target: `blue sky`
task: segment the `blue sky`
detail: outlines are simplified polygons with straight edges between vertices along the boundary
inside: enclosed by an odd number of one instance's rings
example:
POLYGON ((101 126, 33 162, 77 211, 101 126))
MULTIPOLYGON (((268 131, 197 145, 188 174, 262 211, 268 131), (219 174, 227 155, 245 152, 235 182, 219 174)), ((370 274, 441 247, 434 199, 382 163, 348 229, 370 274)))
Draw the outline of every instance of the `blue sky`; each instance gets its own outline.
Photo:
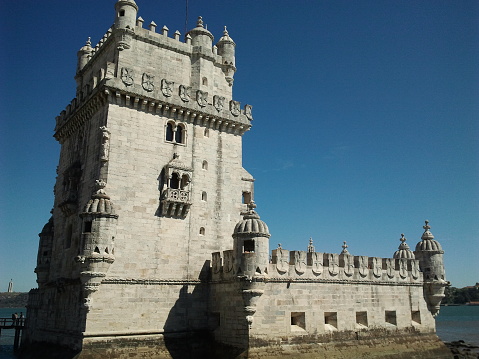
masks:
MULTIPOLYGON (((400 244, 399 238, 404 232, 412 249, 420 239, 425 218, 430 221, 431 231, 445 250, 446 273, 453 286, 461 287, 479 282, 479 142, 479 1, 325 1, 189 0, 188 29, 194 27, 197 15, 201 15, 217 42, 225 24, 237 45, 234 99, 253 105, 253 129, 244 136, 244 167, 256 177, 255 197, 258 212, 271 228, 271 250, 279 243, 289 250, 306 249, 309 238, 313 238, 317 251, 339 253, 343 241, 347 241, 351 254, 390 257, 400 244)), ((36 286, 34 273, 39 233, 50 216, 59 146, 53 138, 54 119, 75 95, 76 53, 90 35, 96 44, 113 22, 115 1, 47 1, 22 0, 0 2, 1 49, 0 54, 0 232, 0 291, 6 291, 9 279, 14 279, 14 291, 26 291, 36 286)), ((153 19, 160 29, 165 24, 173 34, 176 29, 185 34, 185 1, 161 0, 137 0, 146 27, 153 19)))

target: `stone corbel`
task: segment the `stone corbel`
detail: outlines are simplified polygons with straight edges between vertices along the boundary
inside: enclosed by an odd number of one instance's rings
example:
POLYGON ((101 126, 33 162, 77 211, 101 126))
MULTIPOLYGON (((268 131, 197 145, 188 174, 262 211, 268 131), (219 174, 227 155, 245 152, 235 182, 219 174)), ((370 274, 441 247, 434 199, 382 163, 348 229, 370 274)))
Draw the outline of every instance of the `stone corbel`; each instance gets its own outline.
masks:
POLYGON ((264 293, 264 287, 265 285, 264 278, 252 278, 254 279, 241 278, 244 280, 243 285, 242 291, 242 295, 244 307, 244 311, 247 322, 250 329, 252 328, 253 321, 253 317, 256 312, 258 302, 260 298, 264 293))

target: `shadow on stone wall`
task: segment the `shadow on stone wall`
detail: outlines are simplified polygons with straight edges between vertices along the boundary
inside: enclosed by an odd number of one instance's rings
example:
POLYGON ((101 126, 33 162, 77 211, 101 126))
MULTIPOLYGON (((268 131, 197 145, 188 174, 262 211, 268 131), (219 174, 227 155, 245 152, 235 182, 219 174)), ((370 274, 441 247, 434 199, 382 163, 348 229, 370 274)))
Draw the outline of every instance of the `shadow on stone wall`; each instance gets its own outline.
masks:
POLYGON ((214 325, 208 317, 208 299, 209 289, 207 285, 195 285, 193 290, 189 294, 189 286, 185 285, 181 288, 178 298, 170 312, 164 326, 164 340, 166 348, 173 359, 215 358, 222 359, 239 358, 245 351, 240 349, 222 345, 214 341, 213 333, 214 325))

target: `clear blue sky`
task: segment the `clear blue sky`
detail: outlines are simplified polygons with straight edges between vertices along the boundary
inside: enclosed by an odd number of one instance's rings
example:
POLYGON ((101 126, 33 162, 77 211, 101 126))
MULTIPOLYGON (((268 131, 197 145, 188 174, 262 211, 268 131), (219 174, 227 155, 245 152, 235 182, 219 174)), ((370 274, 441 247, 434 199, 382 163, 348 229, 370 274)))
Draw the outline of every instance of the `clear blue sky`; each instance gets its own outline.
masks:
MULTIPOLYGON (((444 248, 447 277, 454 286, 461 287, 479 282, 479 9, 479 1, 375 1, 189 0, 188 29, 194 27, 196 16, 201 15, 217 42, 225 24, 237 45, 234 99, 253 105, 253 129, 244 136, 244 167, 255 176, 257 211, 271 228, 271 250, 280 242, 286 250, 305 249, 311 236, 318 251, 339 253, 343 241, 347 241, 351 254, 390 257, 398 247, 401 233, 405 234, 412 249, 420 239, 425 218, 430 220, 431 231, 444 248)), ((13 278, 15 291, 26 291, 36 286, 34 273, 39 233, 50 216, 59 146, 53 138, 54 119, 75 95, 76 53, 90 35, 96 44, 114 20, 114 0, 50 1, 23 0, 0 2, 0 73, 0 291, 6 291, 9 279, 13 278)), ((153 20, 161 27, 167 24, 171 34, 177 29, 184 35, 185 23, 185 2, 176 0, 137 0, 146 27, 153 20)))

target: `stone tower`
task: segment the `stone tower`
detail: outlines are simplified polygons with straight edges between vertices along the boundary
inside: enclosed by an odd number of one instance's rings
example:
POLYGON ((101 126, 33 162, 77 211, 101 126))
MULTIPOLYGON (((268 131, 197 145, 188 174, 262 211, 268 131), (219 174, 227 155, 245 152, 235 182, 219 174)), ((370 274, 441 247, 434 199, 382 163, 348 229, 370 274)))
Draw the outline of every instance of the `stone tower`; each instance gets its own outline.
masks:
POLYGON ((434 239, 434 235, 430 231, 429 221, 425 220, 424 232, 421 237, 421 241, 417 243, 415 251, 415 257, 419 260, 420 268, 423 273, 424 279, 424 295, 431 313, 435 316, 439 313, 440 304, 445 295, 445 288, 449 283, 446 281, 445 276, 443 257, 444 252, 440 244, 434 239))
POLYGON ((148 335, 152 337, 170 333, 187 333, 208 328, 208 290, 205 285, 209 272, 211 253, 228 249, 232 245, 231 233, 253 195, 253 178, 242 166, 242 136, 251 126, 251 105, 243 106, 232 98, 235 67, 235 44, 226 30, 215 46, 213 34, 205 28, 200 16, 195 27, 181 40, 179 31, 169 35, 166 25, 158 34, 154 21, 145 29, 134 0, 117 0, 114 24, 94 47, 89 40, 79 51, 76 75, 76 96, 56 120, 55 137, 61 146, 55 189, 55 201, 51 219, 41 232, 37 268, 38 289, 32 291, 29 304, 30 325, 24 341, 58 344, 79 350, 94 344, 99 337, 125 335, 130 338, 148 335))
POLYGON ((110 358, 205 358, 356 357, 358 353, 379 358, 390 357, 391 349, 401 357, 450 358, 450 353, 436 335, 434 318, 443 295, 445 282, 441 248, 429 231, 428 223, 414 254, 404 239, 392 259, 350 254, 345 240, 340 254, 318 252, 311 239, 306 251, 276 247, 269 256, 270 231, 255 210, 252 176, 242 167, 242 135, 251 128, 252 108, 232 99, 236 45, 225 28, 216 46, 201 17, 181 42, 178 30, 171 35, 165 25, 159 33, 153 20, 145 29, 134 0, 117 0, 114 24, 94 47, 89 39, 77 53, 76 96, 56 120, 55 137, 61 145, 52 217, 41 231, 36 269, 38 288, 30 291, 27 312, 27 327, 22 339, 24 350, 38 357, 45 345, 46 358, 85 359, 110 358))

